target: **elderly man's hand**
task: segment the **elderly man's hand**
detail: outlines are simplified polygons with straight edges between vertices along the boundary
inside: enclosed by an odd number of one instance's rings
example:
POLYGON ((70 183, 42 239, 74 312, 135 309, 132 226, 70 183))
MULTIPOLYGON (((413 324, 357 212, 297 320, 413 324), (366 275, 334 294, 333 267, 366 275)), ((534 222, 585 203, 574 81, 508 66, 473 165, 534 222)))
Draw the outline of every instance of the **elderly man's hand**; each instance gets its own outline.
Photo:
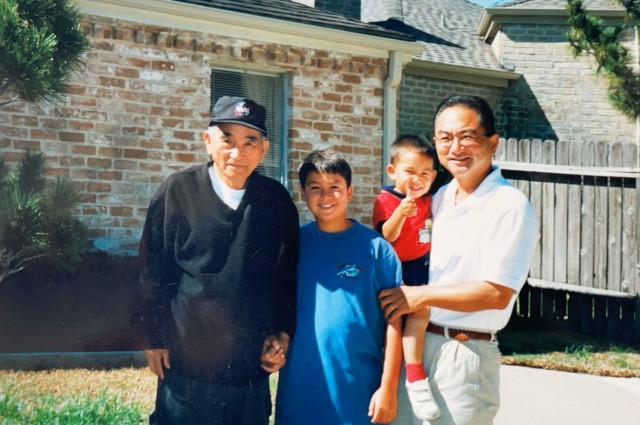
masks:
POLYGON ((263 344, 262 353, 260 359, 262 368, 269 373, 274 373, 283 367, 286 362, 286 355, 288 351, 290 339, 289 335, 281 331, 278 336, 272 335, 267 338, 263 344))
POLYGON ((149 367, 153 373, 157 376, 162 380, 164 380, 164 368, 170 369, 169 349, 148 349, 144 351, 149 367))
POLYGON ((385 317, 388 321, 392 321, 407 313, 415 312, 425 306, 423 299, 424 297, 424 287, 420 286, 409 286, 403 285, 397 288, 386 289, 381 291, 378 296, 382 310, 383 309, 385 317))

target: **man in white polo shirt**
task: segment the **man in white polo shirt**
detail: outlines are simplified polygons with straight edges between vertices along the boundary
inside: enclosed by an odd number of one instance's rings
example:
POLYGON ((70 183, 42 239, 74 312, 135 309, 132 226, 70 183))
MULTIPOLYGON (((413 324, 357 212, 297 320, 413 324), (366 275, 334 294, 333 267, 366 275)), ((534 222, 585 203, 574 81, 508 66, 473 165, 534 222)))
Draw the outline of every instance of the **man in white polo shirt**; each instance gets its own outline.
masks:
MULTIPOLYGON (((391 320, 426 306, 432 307, 430 324, 427 333, 424 361, 435 398, 442 411, 441 418, 426 423, 433 425, 491 424, 499 406, 499 370, 501 359, 495 335, 509 320, 517 294, 525 283, 538 237, 538 228, 533 209, 524 195, 503 178, 499 169, 491 163, 500 138, 495 130, 493 111, 485 100, 475 96, 457 95, 445 99, 438 108, 434 119, 435 141, 438 158, 454 179, 436 193, 432 206, 434 219, 429 286, 409 286, 381 291, 379 298, 386 317, 391 320)), ((400 393, 398 420, 394 424, 421 424, 420 420, 413 418, 405 394, 400 393)))

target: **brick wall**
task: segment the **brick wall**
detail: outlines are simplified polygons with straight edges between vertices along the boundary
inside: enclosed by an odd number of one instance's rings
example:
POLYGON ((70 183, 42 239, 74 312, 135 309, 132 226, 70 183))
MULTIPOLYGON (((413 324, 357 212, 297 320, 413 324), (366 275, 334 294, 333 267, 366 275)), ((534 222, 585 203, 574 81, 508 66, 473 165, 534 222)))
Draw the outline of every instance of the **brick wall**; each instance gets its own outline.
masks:
MULTIPOLYGON (((239 66, 247 64, 289 71, 291 88, 289 134, 289 170, 297 170, 303 157, 314 148, 331 147, 345 155, 354 168, 355 195, 351 207, 351 216, 369 224, 371 208, 380 183, 382 126, 382 90, 387 60, 241 40, 98 17, 86 16, 82 24, 90 37, 91 47, 87 57, 86 71, 72 78, 68 97, 62 104, 37 106, 14 102, 0 111, 0 147, 10 165, 19 159, 25 148, 43 150, 48 156, 49 175, 69 176, 81 191, 82 201, 78 213, 90 229, 93 248, 121 254, 132 254, 136 252, 149 199, 161 181, 172 172, 207 160, 201 136, 208 123, 211 63, 239 66)), ((304 222, 310 218, 298 195, 297 172, 291 171, 291 185, 304 222)))
POLYGON ((504 134, 504 122, 503 103, 504 89, 496 87, 479 85, 411 75, 405 75, 401 84, 399 99, 399 133, 415 133, 426 137, 431 140, 433 136, 433 119, 437 106, 447 97, 454 94, 465 94, 481 96, 489 102, 493 109, 496 116, 496 127, 500 135, 504 134))
POLYGON ((522 73, 524 77, 512 83, 505 97, 505 110, 507 122, 508 137, 551 139, 569 141, 579 139, 617 141, 629 141, 629 136, 635 134, 635 125, 611 106, 607 98, 607 80, 595 75, 595 67, 592 58, 586 57, 574 58, 566 38, 567 27, 562 25, 522 24, 503 24, 501 31, 491 45, 503 62, 515 66, 515 72, 522 73))

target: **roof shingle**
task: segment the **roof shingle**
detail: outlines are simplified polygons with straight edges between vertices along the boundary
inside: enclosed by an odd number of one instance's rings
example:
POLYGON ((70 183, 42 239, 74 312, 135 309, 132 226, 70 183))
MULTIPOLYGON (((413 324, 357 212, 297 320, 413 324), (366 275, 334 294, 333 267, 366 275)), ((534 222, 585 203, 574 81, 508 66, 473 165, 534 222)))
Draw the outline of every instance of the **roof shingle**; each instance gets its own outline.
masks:
POLYGON ((362 34, 405 41, 412 41, 412 39, 403 34, 346 17, 336 13, 327 12, 288 0, 173 0, 179 2, 206 6, 218 9, 279 20, 304 24, 362 34))
POLYGON ((464 0, 403 0, 404 24, 420 31, 413 36, 424 45, 425 49, 419 58, 423 60, 452 65, 490 70, 504 71, 492 51, 490 46, 477 36, 476 31, 484 8, 464 0))
MULTIPOLYGON (((519 8, 534 9, 566 9, 567 0, 516 0, 505 3, 492 7, 501 8, 510 8, 515 9, 519 8)), ((619 10, 624 9, 617 0, 582 0, 587 10, 619 10)))

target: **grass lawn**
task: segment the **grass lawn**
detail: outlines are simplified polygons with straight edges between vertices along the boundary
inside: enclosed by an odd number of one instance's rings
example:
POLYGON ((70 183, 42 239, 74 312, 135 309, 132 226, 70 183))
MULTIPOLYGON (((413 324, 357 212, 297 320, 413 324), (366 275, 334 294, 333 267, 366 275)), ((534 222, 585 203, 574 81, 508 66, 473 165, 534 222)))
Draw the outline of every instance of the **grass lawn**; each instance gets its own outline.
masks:
POLYGON ((524 321, 520 322, 516 319, 512 321, 506 329, 500 332, 498 339, 503 357, 503 364, 517 365, 555 370, 615 377, 640 377, 640 344, 627 344, 601 337, 590 336, 570 332, 561 326, 546 326, 536 325, 524 321))
MULTIPOLYGON (((145 423, 154 403, 156 378, 146 369, 120 369, 108 371, 70 370, 28 371, 0 371, 0 424, 15 425, 55 424, 66 425, 134 424, 145 423)), ((638 347, 572 333, 557 329, 544 329, 527 326, 510 326, 498 336, 503 354, 503 363, 517 365, 617 377, 640 377, 640 355, 638 347)), ((271 382, 274 393, 278 376, 272 376, 271 382)))

